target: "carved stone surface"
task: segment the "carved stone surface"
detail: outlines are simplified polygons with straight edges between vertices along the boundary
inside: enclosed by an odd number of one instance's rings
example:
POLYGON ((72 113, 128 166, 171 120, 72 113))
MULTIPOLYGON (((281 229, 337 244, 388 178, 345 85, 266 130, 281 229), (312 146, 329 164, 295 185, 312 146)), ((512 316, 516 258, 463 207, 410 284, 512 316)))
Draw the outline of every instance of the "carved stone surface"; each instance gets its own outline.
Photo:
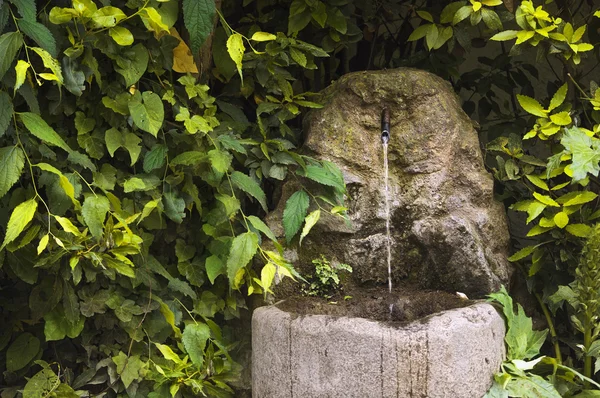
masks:
MULTIPOLYGON (((484 167, 477 134, 449 84, 438 77, 427 72, 409 69, 351 73, 344 76, 325 91, 324 108, 313 111, 305 118, 304 154, 335 162, 342 169, 348 188, 350 226, 332 216, 327 217, 315 227, 298 252, 297 267, 303 270, 311 271, 311 261, 322 253, 334 261, 350 264, 354 269, 353 278, 358 283, 384 283, 387 279, 383 155, 380 133, 380 117, 383 106, 390 110, 392 123, 389 148, 392 251, 393 276, 396 282, 403 280, 427 288, 464 292, 471 297, 481 297, 508 283, 512 269, 507 261, 509 237, 503 206, 493 200, 493 179, 484 167)), ((281 200, 276 210, 268 216, 270 226, 282 237, 281 218, 286 199, 296 190, 291 181, 284 186, 281 200)))
POLYGON ((423 398, 477 398, 485 395, 504 356, 504 340, 505 328, 503 319, 489 303, 478 303, 467 307, 446 311, 400 327, 396 327, 360 318, 338 318, 322 315, 296 317, 273 306, 257 308, 253 316, 253 398, 369 398, 416 397, 423 398))

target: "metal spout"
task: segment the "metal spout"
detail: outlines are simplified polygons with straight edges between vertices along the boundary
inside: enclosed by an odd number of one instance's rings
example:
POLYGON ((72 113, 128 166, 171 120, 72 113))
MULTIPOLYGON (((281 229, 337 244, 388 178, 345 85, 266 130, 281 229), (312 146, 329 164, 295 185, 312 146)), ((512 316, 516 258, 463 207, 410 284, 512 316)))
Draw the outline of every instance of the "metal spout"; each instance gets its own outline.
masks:
POLYGON ((389 142, 390 136, 390 114, 388 109, 387 108, 383 108, 381 115, 381 140, 383 144, 387 144, 389 142))

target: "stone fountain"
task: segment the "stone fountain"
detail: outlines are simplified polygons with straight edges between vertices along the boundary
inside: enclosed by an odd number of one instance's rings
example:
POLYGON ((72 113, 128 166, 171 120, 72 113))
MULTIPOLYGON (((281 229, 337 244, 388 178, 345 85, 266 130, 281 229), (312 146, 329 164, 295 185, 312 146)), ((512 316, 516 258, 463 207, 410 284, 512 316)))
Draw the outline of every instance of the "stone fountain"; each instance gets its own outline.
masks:
MULTIPOLYGON (((389 211, 393 286, 461 292, 474 299, 481 298, 509 282, 511 268, 507 261, 509 236, 503 206, 493 200, 493 180, 484 167, 477 134, 448 83, 427 72, 409 69, 347 74, 324 92, 324 107, 309 114, 305 120, 304 152, 311 156, 332 161, 342 169, 348 189, 350 225, 332 216, 317 225, 299 250, 288 253, 300 270, 307 270, 311 260, 321 254, 334 261, 350 264, 354 269, 352 285, 379 286, 385 296, 388 282, 386 220, 380 110, 387 108, 392 116, 389 146, 389 211)), ((256 309, 253 318, 253 394, 254 398, 331 397, 439 397, 470 398, 484 396, 504 355, 504 322, 493 306, 480 300, 465 306, 440 312, 411 322, 391 323, 347 316, 299 314, 273 306, 256 309)), ((267 218, 271 227, 281 236, 280 223, 285 201, 296 189, 292 181, 284 185, 280 206, 267 218)), ((410 296, 400 302, 411 304, 410 296)), ((285 297, 289 290, 280 288, 285 297)))

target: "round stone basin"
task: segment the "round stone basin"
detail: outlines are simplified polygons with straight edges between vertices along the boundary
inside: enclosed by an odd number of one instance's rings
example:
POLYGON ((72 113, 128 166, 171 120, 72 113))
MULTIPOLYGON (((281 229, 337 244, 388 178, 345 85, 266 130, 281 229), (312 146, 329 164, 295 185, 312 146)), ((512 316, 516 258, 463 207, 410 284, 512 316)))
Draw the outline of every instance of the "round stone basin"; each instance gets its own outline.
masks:
POLYGON ((252 372, 253 398, 367 398, 371 397, 386 398, 482 398, 491 385, 494 373, 498 371, 505 354, 504 342, 505 322, 492 305, 484 302, 476 302, 468 306, 445 311, 408 323, 399 325, 360 318, 342 317, 327 315, 298 315, 284 311, 274 306, 262 307, 255 310, 252 321, 252 372))

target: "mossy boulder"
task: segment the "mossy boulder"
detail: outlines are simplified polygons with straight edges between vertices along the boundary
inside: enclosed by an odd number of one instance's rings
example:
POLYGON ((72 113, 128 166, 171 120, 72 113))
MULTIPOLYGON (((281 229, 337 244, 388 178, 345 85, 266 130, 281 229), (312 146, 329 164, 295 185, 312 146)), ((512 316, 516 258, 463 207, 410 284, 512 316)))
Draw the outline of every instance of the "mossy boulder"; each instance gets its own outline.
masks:
MULTIPOLYGON (((383 150, 380 138, 381 111, 386 106, 391 114, 391 138, 389 144, 389 179, 391 220, 393 280, 415 283, 422 287, 463 292, 473 297, 480 297, 508 283, 512 268, 507 261, 509 237, 504 209, 493 197, 493 179, 485 169, 477 133, 466 115, 450 85, 439 77, 423 71, 402 69, 347 74, 323 92, 325 107, 312 111, 305 119, 305 140, 303 151, 309 155, 334 162, 342 169, 348 189, 348 203, 351 226, 330 215, 316 226, 297 252, 297 264, 301 270, 310 269, 311 260, 323 254, 330 259, 349 264, 354 268, 353 278, 356 283, 385 283, 387 279, 385 220, 385 192, 383 150)), ((296 190, 291 181, 284 187, 281 202, 269 218, 274 230, 279 225, 286 199, 296 190)))

